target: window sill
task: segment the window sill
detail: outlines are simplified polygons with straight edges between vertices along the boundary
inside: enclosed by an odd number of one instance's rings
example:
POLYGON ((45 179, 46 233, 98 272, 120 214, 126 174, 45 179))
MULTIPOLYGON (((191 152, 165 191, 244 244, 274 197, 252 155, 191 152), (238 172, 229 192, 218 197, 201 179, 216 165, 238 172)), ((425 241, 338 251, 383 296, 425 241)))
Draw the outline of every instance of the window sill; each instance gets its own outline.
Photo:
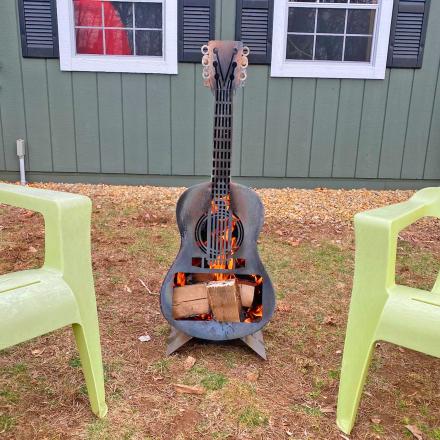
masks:
POLYGON ((61 57, 60 67, 62 71, 88 71, 105 72, 128 73, 147 73, 170 74, 178 74, 178 68, 177 59, 168 62, 161 58, 156 59, 148 57, 108 56, 103 57, 99 56, 88 55, 78 56, 68 57, 61 57))
POLYGON ((292 77, 315 78, 330 78, 343 79, 347 78, 356 79, 385 79, 385 69, 376 67, 370 63, 344 62, 340 62, 298 61, 288 61, 281 63, 272 60, 271 73, 271 77, 292 77))

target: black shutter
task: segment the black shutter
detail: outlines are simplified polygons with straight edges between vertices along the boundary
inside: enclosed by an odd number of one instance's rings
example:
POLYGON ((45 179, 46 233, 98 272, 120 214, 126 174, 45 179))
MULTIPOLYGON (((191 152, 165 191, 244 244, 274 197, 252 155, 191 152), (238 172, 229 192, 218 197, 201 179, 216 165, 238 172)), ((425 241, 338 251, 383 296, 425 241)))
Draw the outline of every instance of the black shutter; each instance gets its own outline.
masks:
POLYGON ((20 21, 22 52, 23 57, 50 58, 54 58, 58 57, 58 38, 56 12, 56 0, 18 0, 18 4, 20 21))
POLYGON ((388 67, 412 68, 420 68, 422 64, 423 55, 429 11, 430 0, 395 0, 392 20, 388 58, 388 67))
POLYGON ((241 41, 250 48, 249 62, 256 64, 270 64, 271 60, 272 35, 273 7, 274 0, 236 0, 236 39, 241 41))
POLYGON ((178 44, 179 61, 184 62, 201 62, 202 56, 201 51, 201 47, 209 41, 214 39, 215 19, 215 0, 179 0, 179 5, 178 33, 179 37, 178 44))

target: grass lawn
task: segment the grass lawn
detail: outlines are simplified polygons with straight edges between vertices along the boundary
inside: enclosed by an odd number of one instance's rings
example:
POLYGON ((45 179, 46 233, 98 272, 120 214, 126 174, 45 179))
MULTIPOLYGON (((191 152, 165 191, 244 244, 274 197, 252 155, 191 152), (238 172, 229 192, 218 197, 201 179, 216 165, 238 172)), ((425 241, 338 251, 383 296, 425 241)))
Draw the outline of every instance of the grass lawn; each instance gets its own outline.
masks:
MULTIPOLYGON (((259 250, 273 281, 278 297, 277 311, 264 333, 269 360, 265 363, 239 341, 217 344, 200 341, 190 342, 170 358, 164 356, 169 326, 160 313, 158 292, 163 278, 178 250, 179 239, 174 216, 175 203, 182 189, 172 188, 94 186, 45 184, 37 186, 86 194, 92 198, 94 206, 92 228, 93 263, 100 324, 109 411, 107 418, 98 421, 90 412, 80 363, 70 329, 61 330, 0 352, 0 439, 7 439, 303 439, 343 439, 335 424, 335 406, 354 262, 354 243, 351 219, 354 212, 408 199, 410 191, 322 190, 259 190, 266 209, 266 222, 259 241, 259 250), (175 392, 173 383, 199 385, 207 389, 204 395, 182 395, 175 392), (197 359, 191 370, 185 369, 185 359, 190 355, 197 359), (142 343, 137 338, 145 333, 151 336, 151 341, 142 343)), ((422 432, 423 439, 440 440, 440 360, 382 342, 376 349, 352 439, 413 439, 405 425, 413 425, 422 432)), ((39 215, 1 205, 0 210, 0 274, 41 265, 44 236, 43 223, 39 215)), ((397 282, 424 288, 432 287, 439 267, 440 245, 440 222, 426 219, 402 232, 399 238, 397 282)))

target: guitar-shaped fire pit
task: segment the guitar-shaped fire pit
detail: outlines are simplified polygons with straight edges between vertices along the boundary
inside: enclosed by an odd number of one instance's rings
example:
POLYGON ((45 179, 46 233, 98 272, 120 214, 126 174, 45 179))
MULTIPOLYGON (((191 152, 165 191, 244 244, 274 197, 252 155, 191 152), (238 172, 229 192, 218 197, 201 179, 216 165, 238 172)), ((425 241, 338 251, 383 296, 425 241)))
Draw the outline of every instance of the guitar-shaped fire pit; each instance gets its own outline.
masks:
POLYGON ((181 237, 181 248, 163 283, 160 296, 162 312, 172 327, 167 353, 170 354, 193 337, 215 341, 241 339, 261 356, 266 357, 261 329, 267 324, 273 314, 275 306, 275 297, 272 284, 260 259, 257 249, 257 239, 263 223, 264 211, 261 201, 253 190, 230 181, 232 138, 232 102, 235 89, 245 83, 249 49, 238 41, 210 41, 208 45, 202 47, 204 84, 212 89, 215 99, 212 171, 212 181, 192 186, 184 192, 177 203, 176 215, 181 237))

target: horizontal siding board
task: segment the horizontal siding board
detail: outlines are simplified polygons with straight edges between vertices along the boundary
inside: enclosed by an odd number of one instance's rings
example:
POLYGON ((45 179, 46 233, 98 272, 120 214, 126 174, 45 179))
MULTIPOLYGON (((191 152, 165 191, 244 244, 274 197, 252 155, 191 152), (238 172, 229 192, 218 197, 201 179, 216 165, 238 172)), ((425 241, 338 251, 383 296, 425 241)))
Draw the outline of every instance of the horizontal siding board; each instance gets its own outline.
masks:
POLYGON ((101 172, 100 157, 100 144, 98 114, 97 83, 97 75, 94 73, 72 72, 75 126, 76 145, 78 172, 86 172, 97 173, 101 172))
POLYGON ((274 78, 269 81, 268 88, 267 109, 266 126, 264 168, 264 176, 281 177, 285 176, 286 170, 287 150, 290 116, 290 99, 285 99, 291 97, 292 80, 287 78, 274 78))
POLYGON ((379 173, 379 178, 400 178, 403 154, 411 95, 414 72, 413 70, 392 69, 390 76, 386 110, 380 160, 379 173))
POLYGON ((124 173, 124 155, 122 117, 122 103, 121 74, 117 73, 98 73, 98 102, 99 122, 101 154, 101 171, 105 173, 124 173))
POLYGON ((171 108, 172 158, 172 174, 181 175, 194 175, 194 109, 195 105, 194 100, 194 96, 195 68, 193 64, 179 64, 179 75, 171 77, 171 101, 173 104, 171 108))
POLYGON ((49 113, 49 108, 46 69, 46 60, 42 59, 22 59, 23 85, 27 133, 27 147, 28 159, 27 163, 30 170, 35 171, 52 171, 51 131, 49 113))
POLYGON ((315 100, 316 83, 315 79, 296 78, 292 80, 292 90, 290 98, 291 103, 290 124, 286 173, 288 177, 307 177, 309 172, 310 155, 312 138, 315 100))
POLYGON ((201 65, 196 65, 195 74, 195 159, 195 175, 210 175, 211 171, 211 165, 213 142, 212 143, 213 131, 213 123, 214 99, 210 89, 203 86, 202 75, 202 69, 201 65))
POLYGON ((357 148, 359 135, 359 130, 361 119, 362 105, 365 81, 346 79, 341 81, 341 85, 335 142, 332 177, 354 177, 355 173, 356 165, 357 148))
MULTIPOLYGON (((429 32, 427 36, 424 54, 424 60, 422 69, 415 71, 409 115, 402 167, 402 178, 423 178, 424 167, 428 142, 429 131, 439 67, 440 55, 440 51, 438 45, 438 36, 433 32, 429 32)), ((440 23, 440 2, 431 1, 429 23, 440 23)))
POLYGON ((241 176, 261 176, 263 172, 266 113, 268 78, 268 66, 251 66, 248 70, 248 76, 244 90, 242 140, 241 176))
POLYGON ((148 75, 147 80, 147 110, 148 132, 148 162, 150 174, 171 174, 171 138, 170 127, 171 123, 170 116, 171 111, 170 106, 170 77, 165 75, 148 75))
POLYGON ((146 76, 137 74, 122 74, 122 86, 124 142, 124 161, 126 173, 143 174, 147 174, 148 170, 147 120, 146 96, 146 76))
POLYGON ((73 172, 77 171, 76 156, 75 133, 75 128, 72 87, 72 76, 71 72, 60 72, 59 60, 47 60, 49 107, 53 164, 54 171, 61 172, 73 172))
POLYGON ((362 106, 362 117, 359 135, 355 177, 362 178, 376 178, 378 175, 383 128, 387 101, 387 95, 390 71, 388 69, 384 81, 370 80, 365 80, 365 88, 362 106))
POLYGON ((0 70, 0 103, 2 122, 5 163, 6 170, 13 171, 18 170, 18 158, 17 160, 15 141, 20 138, 26 139, 26 130, 23 97, 22 80, 20 60, 21 60, 21 49, 19 45, 19 40, 18 19, 15 1, 1 1, 0 6, 0 61, 1 65, 0 70))
POLYGON ((340 81, 332 79, 328 80, 319 79, 317 83, 315 103, 312 144, 310 164, 310 177, 330 177, 332 172, 332 167, 334 148, 340 86, 340 81))

